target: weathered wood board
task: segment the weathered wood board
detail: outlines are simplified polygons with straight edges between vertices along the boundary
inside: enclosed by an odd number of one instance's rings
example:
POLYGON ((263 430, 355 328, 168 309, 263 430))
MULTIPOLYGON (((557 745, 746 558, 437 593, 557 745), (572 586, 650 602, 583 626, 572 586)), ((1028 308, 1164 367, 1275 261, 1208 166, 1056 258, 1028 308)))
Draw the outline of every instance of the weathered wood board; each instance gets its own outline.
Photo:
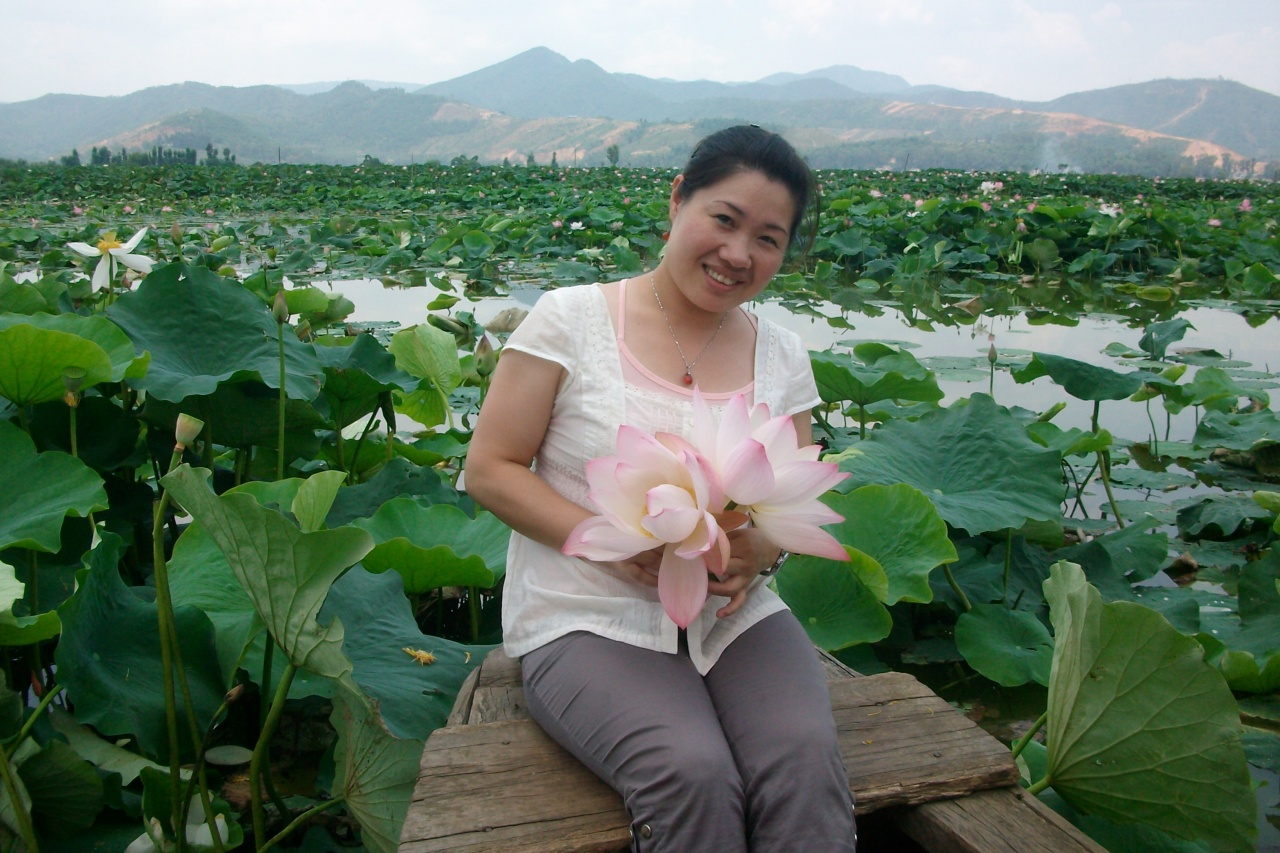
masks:
MULTIPOLYGON (((401 851, 545 850, 548 837, 603 846, 565 846, 565 850, 618 849, 609 845, 626 844, 628 819, 617 795, 550 740, 531 720, 515 718, 513 706, 502 701, 490 703, 486 696, 511 698, 512 687, 495 678, 486 689, 486 674, 480 675, 469 715, 496 713, 501 721, 454 726, 433 732, 424 753, 420 776, 402 836, 401 851)), ((1017 781, 1017 770, 1006 749, 907 674, 889 673, 863 678, 842 678, 830 685, 844 761, 861 812, 893 805, 912 804, 1017 781)))

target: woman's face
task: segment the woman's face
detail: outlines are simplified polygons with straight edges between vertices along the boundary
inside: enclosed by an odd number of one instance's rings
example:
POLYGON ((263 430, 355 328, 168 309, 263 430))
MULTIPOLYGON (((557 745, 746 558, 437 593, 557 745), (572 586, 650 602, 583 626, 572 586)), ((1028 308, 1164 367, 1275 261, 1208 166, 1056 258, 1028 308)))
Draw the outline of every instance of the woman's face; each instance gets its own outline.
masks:
POLYGON ((669 205, 671 229, 663 262, 682 294, 699 309, 720 314, 759 295, 780 268, 791 236, 790 227, 795 210, 793 198, 785 185, 754 169, 735 173, 682 199, 679 190, 684 176, 676 177, 669 205))

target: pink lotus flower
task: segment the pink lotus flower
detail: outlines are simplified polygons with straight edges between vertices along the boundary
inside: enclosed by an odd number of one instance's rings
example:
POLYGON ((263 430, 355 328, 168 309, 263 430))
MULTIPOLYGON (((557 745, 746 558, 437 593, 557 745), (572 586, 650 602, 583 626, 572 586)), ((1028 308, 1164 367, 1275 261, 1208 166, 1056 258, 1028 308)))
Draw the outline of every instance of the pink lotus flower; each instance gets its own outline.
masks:
POLYGON ((695 387, 694 398, 694 445, 720 476, 725 496, 737 511, 744 512, 772 543, 789 551, 845 561, 850 558, 842 545, 819 526, 843 520, 841 516, 820 502, 817 498, 849 476, 834 464, 819 461, 821 449, 817 444, 799 448, 794 422, 789 416, 770 417, 768 406, 762 403, 748 409, 743 394, 731 398, 718 425, 695 387))
POLYGON ((123 214, 132 214, 134 211, 133 207, 129 205, 123 205, 123 214))
POLYGON ((681 440, 671 435, 650 436, 627 424, 618 428, 618 455, 591 460, 586 469, 590 497, 602 512, 575 527, 562 549, 567 554, 594 560, 623 560, 661 546, 663 554, 658 573, 659 596, 669 617, 684 629, 699 613, 707 596, 707 571, 720 575, 729 557, 729 542, 713 511, 724 509, 724 494, 708 464, 681 440))
POLYGON ((145 235, 148 228, 144 227, 123 244, 117 239, 114 231, 105 233, 95 247, 82 242, 70 242, 67 246, 86 258, 100 257, 92 276, 91 286, 94 291, 107 287, 115 277, 117 263, 145 275, 150 272, 155 262, 147 256, 131 254, 145 235))
POLYGON ((1209 219, 1207 224, 1211 227, 1220 227, 1222 224, 1221 220, 1216 218, 1209 219))
POLYGON ((749 409, 742 394, 732 398, 718 423, 695 387, 693 442, 664 432, 651 437, 626 424, 618 429, 618 454, 589 462, 586 471, 590 496, 602 513, 577 525, 562 548, 566 554, 596 560, 622 560, 659 547, 664 550, 658 573, 658 595, 669 617, 684 629, 699 614, 707 597, 707 572, 721 577, 730 555, 727 531, 750 521, 774 544, 791 551, 848 561, 848 552, 820 526, 843 520, 817 498, 848 476, 835 465, 819 461, 819 446, 799 447, 794 422, 787 416, 771 418, 764 404, 749 409))
POLYGON ((1250 198, 1245 197, 1239 204, 1237 210, 1240 212, 1247 213, 1252 211, 1253 207, 1250 198))

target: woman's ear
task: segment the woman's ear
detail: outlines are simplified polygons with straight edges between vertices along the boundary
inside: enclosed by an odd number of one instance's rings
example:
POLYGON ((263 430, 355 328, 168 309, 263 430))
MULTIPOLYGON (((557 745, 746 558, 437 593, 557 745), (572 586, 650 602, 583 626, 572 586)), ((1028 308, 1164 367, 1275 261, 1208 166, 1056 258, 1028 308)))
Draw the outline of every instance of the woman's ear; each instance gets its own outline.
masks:
POLYGON ((669 221, 674 222, 679 207, 683 200, 680 192, 680 188, 684 181, 683 174, 679 174, 673 179, 671 193, 669 201, 669 221))

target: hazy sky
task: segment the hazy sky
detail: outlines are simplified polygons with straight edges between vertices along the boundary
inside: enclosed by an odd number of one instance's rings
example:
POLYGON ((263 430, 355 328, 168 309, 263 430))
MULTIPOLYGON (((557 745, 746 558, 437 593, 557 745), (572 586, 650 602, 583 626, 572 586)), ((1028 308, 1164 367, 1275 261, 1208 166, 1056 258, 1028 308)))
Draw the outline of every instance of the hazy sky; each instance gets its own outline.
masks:
POLYGON ((756 0, 363 0, 0 0, 0 17, 5 33, 0 71, 0 102, 24 101, 50 92, 117 96, 150 86, 188 81, 234 86, 363 79, 425 84, 460 76, 539 45, 614 71, 683 80, 751 81, 779 71, 804 72, 842 63, 903 76, 911 84, 939 84, 1041 101, 1072 92, 1166 77, 1225 77, 1280 95, 1280 0, 756 0))

